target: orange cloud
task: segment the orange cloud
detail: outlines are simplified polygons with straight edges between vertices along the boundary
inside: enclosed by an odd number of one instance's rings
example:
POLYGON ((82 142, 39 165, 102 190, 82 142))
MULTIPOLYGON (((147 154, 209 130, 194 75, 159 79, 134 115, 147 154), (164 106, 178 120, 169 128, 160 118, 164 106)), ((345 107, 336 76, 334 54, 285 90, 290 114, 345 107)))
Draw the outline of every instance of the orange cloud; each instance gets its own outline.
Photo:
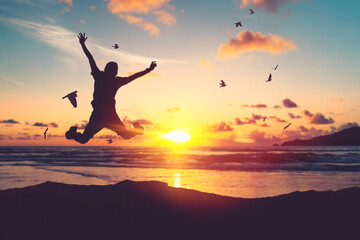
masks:
POLYGON ((96 6, 92 5, 88 7, 93 11, 96 9, 96 6))
POLYGON ((106 0, 104 1, 109 1, 108 5, 108 9, 109 9, 111 13, 120 14, 128 13, 132 13, 145 14, 151 12, 151 11, 159 9, 165 6, 171 0, 106 0))
POLYGON ((175 24, 177 21, 177 20, 173 15, 168 12, 164 11, 162 11, 158 10, 160 11, 155 11, 154 14, 157 15, 157 21, 158 21, 164 24, 169 25, 175 24))
POLYGON ((158 34, 159 30, 157 26, 153 24, 147 22, 142 19, 144 18, 134 16, 132 15, 119 15, 119 17, 123 19, 130 24, 134 24, 139 27, 146 31, 147 31, 151 34, 154 35, 158 34))
POLYGON ((237 58, 240 54, 249 51, 268 52, 274 54, 278 54, 292 50, 297 49, 297 47, 292 41, 283 39, 281 37, 274 35, 266 35, 259 32, 244 31, 237 34, 237 38, 231 38, 228 43, 219 46, 217 55, 217 59, 221 60, 225 60, 229 58, 237 58))
POLYGON ((73 6, 72 0, 58 0, 58 3, 64 2, 65 3, 71 7, 73 6))
POLYGON ((234 130, 230 125, 222 121, 223 122, 212 124, 214 125, 207 125, 205 128, 205 130, 213 132, 229 132, 234 130))
POLYGON ((285 5, 290 2, 298 2, 298 0, 234 0, 235 4, 239 4, 240 2, 240 8, 244 8, 250 6, 255 6, 256 9, 264 8, 267 12, 275 14, 277 13, 279 8, 281 5, 285 5))
POLYGON ((80 22, 81 24, 85 24, 85 20, 81 19, 80 22))
POLYGON ((107 6, 109 10, 112 14, 117 14, 121 18, 128 22, 129 24, 133 24, 154 35, 158 34, 159 30, 157 26, 152 23, 146 22, 143 18, 134 16, 134 14, 146 14, 151 13, 157 15, 157 21, 167 25, 171 25, 177 22, 175 17, 167 11, 161 10, 163 8, 174 9, 173 6, 169 5, 170 0, 104 0, 109 2, 107 6))

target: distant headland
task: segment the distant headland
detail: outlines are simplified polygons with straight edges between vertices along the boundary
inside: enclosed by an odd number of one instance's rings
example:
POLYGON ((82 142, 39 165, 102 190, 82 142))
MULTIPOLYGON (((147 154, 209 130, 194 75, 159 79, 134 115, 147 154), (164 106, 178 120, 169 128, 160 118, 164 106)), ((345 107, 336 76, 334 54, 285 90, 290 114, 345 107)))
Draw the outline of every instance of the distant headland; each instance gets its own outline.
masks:
POLYGON ((345 129, 336 133, 328 135, 320 136, 306 140, 302 140, 296 139, 292 141, 285 142, 280 146, 351 146, 360 145, 360 127, 350 127, 352 128, 345 129))

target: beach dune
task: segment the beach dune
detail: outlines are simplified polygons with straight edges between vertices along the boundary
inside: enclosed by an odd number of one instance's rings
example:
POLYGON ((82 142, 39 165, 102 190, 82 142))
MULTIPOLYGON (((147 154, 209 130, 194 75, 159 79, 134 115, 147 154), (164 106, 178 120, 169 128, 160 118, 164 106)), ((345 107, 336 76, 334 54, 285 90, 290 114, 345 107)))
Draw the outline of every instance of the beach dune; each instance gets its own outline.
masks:
POLYGON ((317 191, 297 192, 274 197, 255 199, 248 199, 227 197, 185 189, 169 187, 166 183, 152 181, 144 182, 123 181, 114 185, 100 186, 86 186, 47 182, 41 184, 20 189, 10 189, 0 191, 0 239, 185 239, 302 239, 327 239, 359 239, 360 209, 360 188, 351 188, 335 191, 315 192, 317 191))

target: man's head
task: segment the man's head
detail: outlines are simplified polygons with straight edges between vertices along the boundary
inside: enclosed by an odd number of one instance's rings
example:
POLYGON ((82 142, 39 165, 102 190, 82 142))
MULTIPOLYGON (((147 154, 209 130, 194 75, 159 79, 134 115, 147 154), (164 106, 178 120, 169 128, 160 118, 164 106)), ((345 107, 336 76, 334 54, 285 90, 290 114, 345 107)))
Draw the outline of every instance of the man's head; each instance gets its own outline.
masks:
POLYGON ((118 71, 118 67, 117 63, 113 62, 108 62, 106 66, 105 67, 104 72, 109 75, 109 76, 114 77, 117 75, 118 71))

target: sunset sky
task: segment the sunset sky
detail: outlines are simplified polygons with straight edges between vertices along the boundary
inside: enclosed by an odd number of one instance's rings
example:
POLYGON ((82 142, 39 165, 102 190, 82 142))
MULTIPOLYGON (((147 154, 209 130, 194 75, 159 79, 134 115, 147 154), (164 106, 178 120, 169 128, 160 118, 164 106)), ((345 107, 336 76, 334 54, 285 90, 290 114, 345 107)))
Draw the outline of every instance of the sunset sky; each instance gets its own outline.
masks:
POLYGON ((173 130, 187 132, 191 138, 185 143, 178 143, 191 146, 270 145, 297 138, 307 138, 330 133, 352 126, 357 126, 360 121, 360 77, 359 17, 360 2, 355 0, 340 1, 330 0, 210 0, 206 1, 159 0, 4 0, 0 5, 0 145, 80 145, 76 142, 66 140, 64 134, 72 125, 85 126, 92 111, 91 104, 94 80, 90 74, 90 67, 76 36, 80 32, 85 32, 88 37, 86 43, 101 70, 109 60, 119 63, 119 76, 127 76, 147 68, 154 59, 159 65, 153 72, 119 89, 116 99, 116 109, 119 116, 130 129, 132 122, 137 121, 145 127, 145 134, 130 140, 122 140, 109 130, 102 130, 86 145, 106 145, 109 137, 114 140, 113 146, 137 145, 154 146, 173 144, 163 136, 173 130), (74 90, 78 91, 78 108, 73 108, 69 101, 61 98, 74 90), (47 140, 43 140, 43 131, 49 127, 47 140), (227 83, 226 87, 218 88, 221 79, 227 83), (242 21, 243 27, 236 28, 234 22, 242 21), (270 82, 265 82, 271 72, 274 79, 270 82), (120 46, 116 50, 111 47, 115 42, 120 46), (292 122, 291 126, 284 131, 283 127, 292 122), (250 15, 249 7, 256 12, 250 15))

